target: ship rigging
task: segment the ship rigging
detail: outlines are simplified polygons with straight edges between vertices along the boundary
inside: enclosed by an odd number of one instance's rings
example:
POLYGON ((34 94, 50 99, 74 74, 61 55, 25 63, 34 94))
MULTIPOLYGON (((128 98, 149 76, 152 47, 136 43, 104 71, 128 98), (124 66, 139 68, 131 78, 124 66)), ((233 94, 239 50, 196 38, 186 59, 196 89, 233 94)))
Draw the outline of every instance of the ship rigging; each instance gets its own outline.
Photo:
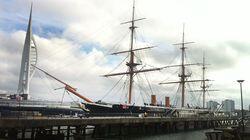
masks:
MULTIPOLYGON (((179 81, 163 82, 159 83, 160 85, 167 84, 179 84, 179 85, 181 88, 181 106, 182 108, 185 107, 185 102, 186 84, 188 83, 199 82, 203 82, 210 81, 209 79, 205 79, 205 78, 203 75, 203 79, 194 80, 190 80, 187 78, 190 78, 192 74, 187 72, 186 70, 186 66, 191 66, 196 65, 198 66, 203 65, 203 69, 205 67, 205 63, 195 63, 187 64, 185 58, 185 52, 187 48, 185 45, 190 44, 195 42, 186 42, 185 39, 185 24, 183 24, 182 41, 181 43, 172 44, 175 45, 181 45, 181 64, 179 65, 171 66, 174 67, 180 67, 181 69, 180 74, 178 74, 178 76, 180 79, 179 81)), ((204 72, 204 70, 202 71, 204 72)), ((204 73, 202 74, 204 75, 204 73)))
POLYGON ((146 19, 144 18, 135 19, 135 1, 133 1, 133 4, 132 17, 131 21, 129 21, 121 23, 122 24, 127 24, 131 23, 131 25, 129 28, 131 32, 130 39, 130 48, 129 50, 112 53, 112 55, 115 55, 123 53, 129 53, 129 62, 126 63, 126 64, 128 68, 128 72, 125 72, 115 73, 103 75, 105 77, 115 76, 124 75, 129 75, 129 81, 128 98, 128 104, 130 104, 132 103, 131 100, 133 92, 133 86, 134 78, 135 74, 146 72, 154 71, 163 69, 161 68, 156 68, 146 69, 136 70, 136 66, 140 65, 139 63, 135 63, 135 51, 138 51, 146 49, 150 49, 154 47, 155 46, 140 48, 134 49, 134 36, 135 30, 137 27, 135 26, 135 22, 140 21, 146 19))
POLYGON ((135 59, 135 52, 143 50, 148 49, 154 48, 156 46, 151 46, 139 48, 135 48, 134 46, 135 38, 135 30, 137 27, 135 26, 135 22, 143 20, 144 18, 135 19, 135 1, 133 1, 132 17, 131 21, 129 21, 121 23, 122 24, 132 24, 129 28, 131 32, 130 35, 130 45, 129 50, 126 50, 112 53, 112 55, 116 55, 126 53, 130 54, 129 55, 129 61, 125 63, 128 68, 128 72, 122 72, 114 73, 103 75, 103 77, 107 77, 123 75, 123 76, 128 75, 129 80, 128 91, 128 102, 122 103, 107 103, 100 101, 94 102, 86 97, 77 92, 75 88, 53 76, 47 72, 36 66, 34 67, 37 69, 41 71, 50 77, 64 85, 65 90, 71 93, 84 100, 85 101, 81 103, 84 105, 84 110, 88 110, 91 114, 97 115, 101 115, 108 114, 110 115, 123 114, 123 115, 130 114, 128 115, 141 113, 156 114, 166 115, 174 113, 173 112, 173 111, 169 106, 169 101, 166 102, 168 102, 167 106, 156 106, 156 99, 155 95, 150 95, 152 96, 152 100, 150 105, 144 103, 144 105, 143 106, 132 103, 133 90, 134 84, 134 77, 139 73, 143 73, 147 72, 160 70, 168 67, 153 68, 149 68, 145 69, 143 67, 138 70, 136 67, 141 64, 136 62, 135 59))
MULTIPOLYGON (((164 69, 174 67, 181 67, 181 71, 179 75, 180 80, 171 82, 159 83, 162 84, 180 84, 181 90, 181 107, 183 108, 185 105, 185 98, 186 86, 185 88, 186 83, 195 82, 200 82, 211 81, 207 79, 197 80, 191 80, 187 79, 192 75, 186 71, 186 66, 201 65, 201 63, 186 63, 185 58, 185 54, 186 46, 184 45, 194 43, 185 41, 184 27, 183 25, 182 42, 173 45, 181 45, 181 64, 176 65, 172 65, 161 67, 157 67, 144 69, 144 65, 140 69, 136 69, 142 64, 135 61, 136 57, 135 53, 142 50, 151 49, 156 46, 152 46, 137 48, 133 45, 135 44, 135 31, 137 27, 135 24, 138 21, 144 20, 146 18, 141 18, 135 19, 135 1, 133 1, 132 17, 130 21, 124 22, 120 24, 131 24, 129 28, 130 32, 130 43, 129 50, 125 50, 111 53, 111 55, 117 55, 121 54, 128 53, 129 60, 126 64, 128 71, 123 72, 111 73, 101 76, 105 77, 120 76, 128 76, 128 90, 127 95, 128 93, 127 101, 120 103, 107 103, 100 100, 96 102, 84 96, 77 92, 76 88, 55 77, 47 72, 36 66, 32 66, 41 71, 50 77, 64 85, 65 90, 75 95, 84 101, 82 103, 84 110, 96 115, 110 114, 108 115, 122 114, 145 113, 166 115, 173 114, 177 110, 171 107, 170 108, 169 97, 166 97, 165 106, 161 105, 163 104, 157 106, 156 97, 152 92, 151 97, 151 104, 146 104, 144 101, 144 105, 138 105, 131 101, 134 95, 134 77, 138 75, 136 74, 154 71, 158 71, 164 69)), ((151 87, 148 88, 152 91, 151 87)), ((123 79, 121 78, 118 82, 123 79)))

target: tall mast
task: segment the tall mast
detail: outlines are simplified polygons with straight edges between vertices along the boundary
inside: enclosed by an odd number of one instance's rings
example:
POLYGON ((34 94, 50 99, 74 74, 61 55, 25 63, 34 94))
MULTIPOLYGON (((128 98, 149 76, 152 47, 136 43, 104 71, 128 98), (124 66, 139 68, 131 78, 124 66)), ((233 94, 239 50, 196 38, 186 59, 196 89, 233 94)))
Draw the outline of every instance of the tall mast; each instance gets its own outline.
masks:
POLYGON ((19 77, 19 81, 17 93, 21 95, 25 100, 29 98, 29 87, 30 81, 35 71, 35 68, 31 65, 36 65, 37 61, 37 48, 32 32, 32 3, 31 5, 30 14, 28 26, 26 34, 24 46, 22 54, 21 66, 20 71, 19 77))
POLYGON ((201 89, 202 87, 203 101, 203 108, 205 108, 205 96, 207 85, 206 87, 205 74, 205 69, 206 71, 205 62, 205 54, 203 54, 203 58, 202 71, 202 84, 201 89))
POLYGON ((128 65, 128 70, 127 72, 123 72, 108 74, 102 76, 106 77, 122 75, 128 75, 129 77, 129 81, 128 98, 128 102, 130 105, 132 100, 133 86, 133 78, 135 74, 146 72, 154 71, 164 69, 162 68, 158 68, 144 69, 136 70, 135 67, 140 64, 134 62, 134 59, 135 51, 138 51, 146 49, 150 49, 154 47, 155 46, 139 48, 134 49, 134 36, 135 30, 137 27, 135 26, 135 22, 138 21, 145 19, 146 18, 141 18, 135 19, 135 0, 133 0, 133 4, 132 15, 131 21, 129 21, 121 23, 122 24, 126 24, 131 23, 131 25, 129 28, 131 32, 130 39, 130 46, 129 50, 122 51, 113 53, 111 54, 114 55, 125 53, 129 53, 129 62, 126 63, 127 67, 128 65))
POLYGON ((218 91, 220 90, 212 89, 208 90, 209 87, 206 83, 206 81, 211 81, 206 79, 205 78, 206 74, 206 70, 205 57, 205 53, 203 53, 203 57, 202 72, 202 83, 201 88, 203 99, 203 108, 205 108, 206 96, 206 92, 211 91, 218 91))
POLYGON ((212 81, 208 79, 205 79, 206 75, 206 69, 207 69, 206 65, 209 65, 205 63, 205 53, 203 53, 203 57, 202 68, 202 74, 201 87, 200 85, 201 90, 193 90, 189 92, 202 92, 202 107, 205 108, 206 96, 206 92, 211 91, 218 91, 220 90, 212 89, 208 90, 209 86, 206 82, 208 81, 212 81))
POLYGON ((134 32, 135 28, 134 24, 134 20, 135 4, 135 0, 133 0, 133 7, 132 14, 131 25, 130 29, 131 31, 130 46, 130 59, 129 63, 127 63, 128 68, 129 66, 129 73, 130 71, 129 78, 129 84, 128 99, 128 103, 131 104, 132 92, 133 84, 134 66, 135 68, 136 64, 134 64, 134 54, 133 50, 134 38, 134 32))
POLYGON ((181 59, 181 75, 179 76, 181 79, 181 84, 180 82, 181 86, 181 97, 182 95, 181 102, 181 107, 184 107, 185 95, 185 80, 187 76, 186 74, 185 76, 185 64, 184 66, 185 62, 185 48, 186 50, 185 43, 185 36, 184 32, 185 28, 185 24, 183 24, 183 28, 182 41, 181 45, 182 47, 180 48, 182 52, 181 59))
MULTIPOLYGON (((181 45, 181 63, 180 65, 166 66, 169 67, 176 67, 180 66, 181 67, 181 71, 179 75, 178 76, 180 77, 180 81, 169 82, 159 83, 160 84, 174 84, 179 83, 181 87, 181 107, 184 107, 185 103, 185 85, 186 83, 195 82, 199 82, 204 80, 188 80, 187 78, 191 76, 191 74, 186 74, 186 66, 199 65, 200 65, 200 63, 188 64, 185 63, 185 50, 188 48, 184 46, 187 44, 193 43, 195 42, 185 42, 185 25, 183 24, 182 41, 181 43, 173 44, 176 45, 181 45)), ((205 81, 207 81, 206 79, 205 81)))

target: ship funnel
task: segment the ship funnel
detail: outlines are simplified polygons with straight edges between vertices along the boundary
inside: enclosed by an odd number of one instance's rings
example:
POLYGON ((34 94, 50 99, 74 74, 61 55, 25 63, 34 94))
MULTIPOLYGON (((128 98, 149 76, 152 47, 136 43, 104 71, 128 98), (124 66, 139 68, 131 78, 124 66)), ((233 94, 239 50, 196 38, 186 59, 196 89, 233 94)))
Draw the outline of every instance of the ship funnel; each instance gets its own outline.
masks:
POLYGON ((170 98, 169 97, 165 97, 165 105, 166 107, 170 107, 170 98))
POLYGON ((156 95, 151 95, 151 105, 156 106, 156 95))

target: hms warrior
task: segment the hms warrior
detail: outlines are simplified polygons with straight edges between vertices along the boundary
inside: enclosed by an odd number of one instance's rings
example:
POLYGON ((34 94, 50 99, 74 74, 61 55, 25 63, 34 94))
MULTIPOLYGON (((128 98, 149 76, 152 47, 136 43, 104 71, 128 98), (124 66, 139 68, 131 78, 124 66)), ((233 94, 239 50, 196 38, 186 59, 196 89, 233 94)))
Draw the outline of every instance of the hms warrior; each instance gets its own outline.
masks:
POLYGON ((151 95, 151 103, 150 105, 146 104, 142 106, 132 103, 133 89, 134 76, 139 73, 143 73, 147 72, 160 70, 164 68, 158 68, 142 69, 138 70, 137 71, 136 66, 141 65, 135 62, 135 52, 147 49, 153 48, 154 47, 134 48, 135 31, 136 29, 135 23, 144 19, 146 18, 143 18, 135 19, 135 2, 133 1, 132 19, 130 21, 122 23, 123 24, 132 24, 129 28, 131 32, 130 37, 130 45, 129 50, 122 51, 113 53, 111 54, 116 55, 126 53, 130 54, 129 55, 129 62, 125 63, 128 68, 127 72, 114 73, 105 75, 102 76, 107 77, 123 75, 127 75, 129 77, 128 94, 128 102, 126 103, 112 104, 114 103, 105 103, 101 101, 95 102, 88 98, 83 96, 79 93, 77 92, 75 88, 53 76, 40 68, 36 67, 38 66, 33 66, 47 75, 51 77, 64 85, 66 90, 67 91, 71 93, 84 100, 82 103, 84 110, 88 112, 93 115, 129 115, 134 114, 138 115, 138 114, 142 113, 150 115, 153 114, 168 115, 172 113, 173 111, 174 110, 170 108, 169 102, 169 98, 166 98, 166 102, 165 106, 157 106, 156 103, 156 97, 155 95, 151 95))

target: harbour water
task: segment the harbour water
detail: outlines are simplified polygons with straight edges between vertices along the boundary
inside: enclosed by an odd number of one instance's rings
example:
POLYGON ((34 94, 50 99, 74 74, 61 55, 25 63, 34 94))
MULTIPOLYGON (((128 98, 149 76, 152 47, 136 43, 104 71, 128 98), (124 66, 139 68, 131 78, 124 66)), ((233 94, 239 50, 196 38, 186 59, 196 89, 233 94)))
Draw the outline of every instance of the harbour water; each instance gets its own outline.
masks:
MULTIPOLYGON (((212 129, 207 129, 205 130, 189 131, 174 133, 166 134, 152 135, 136 136, 127 136, 121 137, 109 138, 105 138, 103 139, 118 140, 116 139, 121 140, 207 140, 206 135, 205 137, 205 132, 207 132, 211 130, 212 129)), ((95 139, 89 138, 86 139, 89 140, 93 140, 95 139)))
POLYGON ((169 134, 159 135, 148 136, 134 137, 129 138, 127 139, 134 140, 206 140, 205 132, 210 131, 208 130, 197 130, 199 131, 194 131, 182 132, 169 134))

